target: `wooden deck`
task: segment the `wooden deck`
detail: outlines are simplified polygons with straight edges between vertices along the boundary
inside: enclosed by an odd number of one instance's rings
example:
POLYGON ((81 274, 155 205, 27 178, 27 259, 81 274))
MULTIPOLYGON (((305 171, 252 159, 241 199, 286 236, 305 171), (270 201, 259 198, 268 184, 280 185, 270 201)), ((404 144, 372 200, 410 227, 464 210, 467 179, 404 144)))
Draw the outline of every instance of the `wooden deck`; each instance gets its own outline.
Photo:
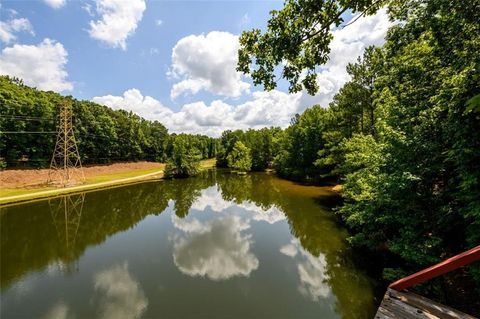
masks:
POLYGON ((459 311, 438 303, 426 298, 407 291, 400 292, 392 289, 388 289, 376 314, 375 319, 386 319, 395 318, 408 319, 413 318, 438 319, 456 319, 460 318, 465 319, 475 319, 475 317, 466 314, 459 311))

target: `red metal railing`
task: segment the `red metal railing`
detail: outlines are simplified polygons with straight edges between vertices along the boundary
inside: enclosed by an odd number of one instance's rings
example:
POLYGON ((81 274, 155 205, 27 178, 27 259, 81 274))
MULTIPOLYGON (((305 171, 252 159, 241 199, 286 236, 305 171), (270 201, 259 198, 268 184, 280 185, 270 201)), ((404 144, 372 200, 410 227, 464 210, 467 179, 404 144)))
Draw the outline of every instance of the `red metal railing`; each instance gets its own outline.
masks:
POLYGON ((437 264, 418 272, 411 275, 398 280, 389 285, 389 288, 399 291, 403 290, 418 284, 422 283, 431 279, 437 277, 461 267, 480 260, 480 246, 477 246, 465 252, 445 260, 437 264))

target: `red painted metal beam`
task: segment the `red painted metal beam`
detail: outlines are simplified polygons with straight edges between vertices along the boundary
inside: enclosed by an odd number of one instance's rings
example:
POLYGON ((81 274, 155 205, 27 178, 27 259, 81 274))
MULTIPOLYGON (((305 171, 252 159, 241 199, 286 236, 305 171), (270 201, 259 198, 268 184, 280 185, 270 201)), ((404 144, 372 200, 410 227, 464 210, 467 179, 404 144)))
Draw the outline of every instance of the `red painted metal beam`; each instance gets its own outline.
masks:
POLYGON ((413 286, 424 282, 471 263, 480 260, 480 246, 477 246, 465 252, 445 260, 437 264, 418 272, 411 275, 398 280, 389 285, 389 288, 399 291, 413 286))

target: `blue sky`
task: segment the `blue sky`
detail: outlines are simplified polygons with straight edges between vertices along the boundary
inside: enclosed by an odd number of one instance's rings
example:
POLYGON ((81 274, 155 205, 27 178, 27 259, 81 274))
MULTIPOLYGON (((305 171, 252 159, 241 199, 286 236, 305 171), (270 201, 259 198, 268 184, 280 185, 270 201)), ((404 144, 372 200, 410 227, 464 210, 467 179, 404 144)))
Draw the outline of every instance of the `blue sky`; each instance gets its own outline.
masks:
POLYGON ((114 108, 131 110, 146 118, 161 120, 171 131, 201 133, 215 136, 225 129, 273 126, 286 126, 293 115, 316 103, 326 106, 333 96, 348 78, 345 72, 346 63, 354 61, 368 44, 381 45, 389 24, 384 11, 374 16, 361 19, 350 27, 336 31, 330 63, 319 69, 320 93, 313 97, 304 93, 288 94, 283 83, 273 92, 263 92, 262 87, 254 87, 249 78, 235 72, 238 37, 242 30, 265 27, 272 9, 281 9, 284 1, 172 1, 116 0, 53 0, 23 1, 1 0, 0 15, 0 73, 21 77, 28 85, 72 95, 77 98, 91 100, 114 108))

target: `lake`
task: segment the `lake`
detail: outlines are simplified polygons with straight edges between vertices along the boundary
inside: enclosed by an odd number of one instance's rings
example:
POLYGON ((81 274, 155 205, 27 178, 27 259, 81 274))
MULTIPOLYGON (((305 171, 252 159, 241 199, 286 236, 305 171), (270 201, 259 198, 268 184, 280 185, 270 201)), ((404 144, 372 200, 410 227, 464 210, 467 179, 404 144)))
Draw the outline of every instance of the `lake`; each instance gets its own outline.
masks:
POLYGON ((372 318, 375 312, 374 284, 364 271, 356 266, 346 240, 348 233, 339 224, 331 208, 332 194, 328 187, 305 186, 286 181, 267 173, 256 173, 240 176, 220 170, 208 170, 197 177, 177 180, 163 180, 3 207, 0 212, 1 232, 1 318, 292 318, 372 318))

